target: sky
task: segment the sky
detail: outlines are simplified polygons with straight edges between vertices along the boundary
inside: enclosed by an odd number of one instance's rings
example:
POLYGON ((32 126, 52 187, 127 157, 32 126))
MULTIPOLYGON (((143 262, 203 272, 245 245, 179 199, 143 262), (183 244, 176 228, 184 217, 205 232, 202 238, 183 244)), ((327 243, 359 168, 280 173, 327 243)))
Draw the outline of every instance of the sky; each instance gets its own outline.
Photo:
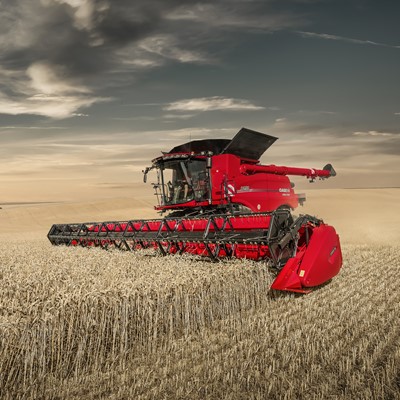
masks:
POLYGON ((142 180, 142 171, 155 157, 179 144, 202 138, 232 138, 242 126, 273 135, 280 138, 262 157, 261 163, 318 168, 331 162, 337 172, 337 177, 311 184, 304 178, 295 180, 299 189, 326 188, 399 187, 400 120, 400 2, 384 0, 219 0, 207 1, 173 0, 0 0, 0 201, 52 201, 96 197, 135 196, 134 184, 142 180))

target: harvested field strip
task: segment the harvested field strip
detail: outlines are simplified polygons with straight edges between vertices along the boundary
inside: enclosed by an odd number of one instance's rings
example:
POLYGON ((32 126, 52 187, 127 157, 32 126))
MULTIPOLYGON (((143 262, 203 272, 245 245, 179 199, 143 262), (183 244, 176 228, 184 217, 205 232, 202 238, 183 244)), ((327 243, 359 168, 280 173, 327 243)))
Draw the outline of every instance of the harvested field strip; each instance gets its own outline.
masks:
POLYGON ((261 263, 238 261, 216 264, 177 257, 157 258, 136 254, 83 249, 53 248, 42 242, 33 243, 25 249, 3 245, 0 252, 2 289, 0 366, 2 398, 152 398, 293 398, 400 398, 400 328, 397 309, 400 299, 397 276, 400 266, 400 247, 347 246, 344 250, 345 264, 339 276, 307 296, 274 293, 267 295, 272 276, 261 263))

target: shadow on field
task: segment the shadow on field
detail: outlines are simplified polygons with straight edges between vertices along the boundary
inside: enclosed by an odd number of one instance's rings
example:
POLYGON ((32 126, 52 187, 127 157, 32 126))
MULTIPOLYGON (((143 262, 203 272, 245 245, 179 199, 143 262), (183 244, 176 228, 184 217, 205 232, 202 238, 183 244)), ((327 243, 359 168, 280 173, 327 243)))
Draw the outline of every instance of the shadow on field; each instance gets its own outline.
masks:
POLYGON ((302 298, 302 297, 312 293, 320 290, 328 285, 332 282, 332 278, 330 280, 318 286, 311 288, 311 292, 307 293, 299 293, 286 291, 282 291, 271 289, 269 290, 267 295, 269 299, 274 300, 274 301, 280 299, 288 297, 297 298, 302 298))

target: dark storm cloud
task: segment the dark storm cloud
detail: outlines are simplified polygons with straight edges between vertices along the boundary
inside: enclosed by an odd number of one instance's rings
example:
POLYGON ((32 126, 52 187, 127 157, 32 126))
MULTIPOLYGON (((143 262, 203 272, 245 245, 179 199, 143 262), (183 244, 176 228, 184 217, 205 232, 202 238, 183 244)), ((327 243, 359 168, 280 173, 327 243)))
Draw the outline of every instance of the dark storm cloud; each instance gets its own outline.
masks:
POLYGON ((71 117, 81 109, 89 107, 96 103, 113 100, 117 89, 153 68, 173 63, 216 64, 222 56, 220 49, 222 42, 231 40, 231 33, 250 32, 255 30, 272 31, 283 29, 303 27, 303 19, 290 10, 283 10, 280 2, 269 0, 262 2, 252 0, 232 1, 144 0, 140 1, 118 0, 2 0, 0 11, 0 113, 12 115, 40 115, 57 119, 71 117), (98 94, 107 92, 105 97, 98 94))
MULTIPOLYGON (((125 44, 143 37, 153 32, 159 27, 163 18, 163 14, 167 11, 177 6, 180 2, 176 1, 172 2, 152 1, 144 2, 141 4, 136 3, 134 4, 130 1, 122 1, 117 4, 110 4, 110 8, 97 14, 94 19, 94 30, 106 43, 125 44)), ((94 8, 98 2, 95 2, 94 8)))
POLYGON ((115 57, 115 51, 123 47, 155 34, 171 33, 184 39, 191 31, 213 25, 250 28, 256 20, 260 28, 280 29, 294 25, 295 16, 288 13, 274 12, 269 1, 263 3, 246 1, 236 2, 217 1, 157 0, 136 1, 124 0, 115 1, 95 0, 80 1, 74 0, 8 0, 1 3, 3 11, 0 11, 3 35, 8 36, 8 44, 0 54, 1 66, 11 69, 26 69, 33 63, 40 60, 64 68, 64 72, 75 77, 108 70, 114 62, 118 62, 115 57), (200 24, 194 28, 193 22, 200 24))
POLYGON ((208 56, 210 44, 224 41, 227 37, 227 30, 235 31, 259 29, 272 31, 302 26, 298 17, 291 12, 276 9, 277 1, 229 1, 145 0, 133 2, 125 0, 2 0, 0 11, 0 113, 16 115, 33 114, 61 118, 71 116, 79 108, 88 107, 97 102, 109 100, 112 96, 112 88, 125 81, 124 76, 144 72, 152 67, 159 67, 167 63, 215 63, 217 55, 208 56), (97 97, 96 93, 107 87, 108 98, 97 97))
POLYGON ((25 69, 34 62, 40 60, 45 60, 56 65, 63 65, 71 75, 106 70, 112 61, 113 56, 112 51, 128 43, 136 41, 152 33, 159 27, 163 14, 179 5, 178 1, 167 2, 161 1, 148 1, 133 5, 131 1, 122 1, 106 3, 102 1, 85 2, 91 7, 79 13, 82 8, 70 6, 80 2, 54 1, 43 2, 36 0, 19 0, 11 5, 10 1, 3 5, 9 10, 1 12, 2 20, 6 20, 6 25, 18 24, 21 28, 8 31, 16 34, 14 45, 2 51, 0 58, 2 66, 13 69, 25 69))

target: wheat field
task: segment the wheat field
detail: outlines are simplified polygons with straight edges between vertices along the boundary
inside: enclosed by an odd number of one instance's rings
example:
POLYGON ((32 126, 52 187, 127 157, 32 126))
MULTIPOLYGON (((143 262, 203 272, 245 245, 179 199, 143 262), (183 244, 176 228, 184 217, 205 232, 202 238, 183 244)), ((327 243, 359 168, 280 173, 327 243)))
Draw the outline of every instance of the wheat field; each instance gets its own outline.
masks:
MULTIPOLYGON (((360 239, 343 241, 344 264, 340 274, 327 284, 306 296, 268 291, 275 274, 263 264, 246 260, 215 263, 189 257, 159 257, 150 252, 135 253, 79 248, 51 247, 40 230, 21 240, 5 234, 0 243, 0 399, 330 399, 400 399, 400 328, 398 307, 400 302, 400 245, 396 242, 382 243, 383 234, 397 235, 392 226, 375 226, 376 238, 364 234, 364 244, 359 243, 360 239)), ((368 232, 371 227, 355 215, 352 231, 368 232)), ((22 211, 27 225, 26 210, 8 213, 16 218, 22 211)))

